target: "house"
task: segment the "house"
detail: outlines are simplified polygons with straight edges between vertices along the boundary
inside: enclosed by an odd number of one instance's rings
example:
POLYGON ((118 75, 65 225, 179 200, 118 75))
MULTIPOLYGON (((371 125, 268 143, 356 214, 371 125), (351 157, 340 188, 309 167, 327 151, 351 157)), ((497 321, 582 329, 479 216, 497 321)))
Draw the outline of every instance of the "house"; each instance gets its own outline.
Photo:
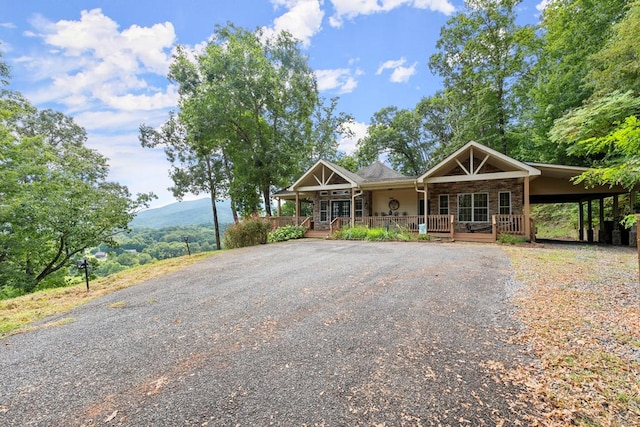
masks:
MULTIPOLYGON (((586 168, 568 166, 521 162, 472 140, 421 176, 403 176, 378 161, 356 173, 321 159, 287 189, 274 194, 280 207, 280 200, 294 200, 298 214, 303 203, 311 203, 313 215, 307 218, 294 217, 292 221, 303 225, 314 232, 328 234, 341 226, 361 224, 372 227, 400 226, 453 240, 494 242, 503 233, 522 236, 535 241, 535 225, 530 216, 530 206, 537 203, 576 202, 580 207, 579 230, 587 229, 587 241, 594 241, 592 203, 597 200, 602 207, 605 198, 612 197, 616 211, 618 196, 629 192, 621 187, 598 186, 590 188, 574 184, 571 179, 581 174, 586 168), (587 206, 587 220, 585 225, 584 206, 587 206)), ((604 223, 604 209, 600 209, 600 224, 604 223)), ((598 241, 605 241, 607 237, 599 234, 598 241)), ((630 200, 635 200, 635 192, 630 200)))

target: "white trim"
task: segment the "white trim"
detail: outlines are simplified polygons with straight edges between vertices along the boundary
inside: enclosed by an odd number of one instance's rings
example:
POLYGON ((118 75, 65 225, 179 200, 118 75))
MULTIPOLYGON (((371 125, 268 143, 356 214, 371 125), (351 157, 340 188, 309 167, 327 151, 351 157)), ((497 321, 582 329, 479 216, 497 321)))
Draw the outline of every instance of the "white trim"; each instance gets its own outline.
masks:
POLYGON ((485 223, 490 221, 490 216, 489 212, 490 208, 490 192, 478 192, 476 193, 457 193, 457 211, 456 220, 459 222, 480 222, 485 223), (486 195, 487 200, 486 207, 486 211, 487 219, 483 221, 475 220, 475 196, 481 194, 486 195), (470 220, 460 220, 460 196, 464 196, 469 194, 471 197, 471 204, 470 208, 471 218, 470 220))
POLYGON ((509 196, 509 207, 508 205, 509 210, 508 215, 511 215, 513 211, 512 202, 512 196, 511 191, 499 191, 498 194, 498 214, 502 214, 501 209, 503 207, 501 204, 501 194, 508 194, 509 196))
POLYGON ((468 150, 471 151, 475 148, 480 152, 493 157, 512 166, 525 174, 519 176, 536 176, 541 174, 541 171, 527 164, 514 159, 499 152, 474 141, 470 141, 462 147, 439 163, 417 179, 418 182, 440 182, 438 181, 432 181, 429 177, 435 174, 440 169, 454 160, 468 150))
POLYGON ((329 208, 329 222, 331 222, 335 219, 333 216, 333 206, 334 202, 347 202, 349 205, 349 218, 351 215, 352 206, 351 203, 351 199, 332 199, 328 201, 330 201, 329 208))
POLYGON ((321 190, 346 189, 345 188, 346 185, 347 185, 347 188, 352 188, 356 187, 356 185, 350 186, 348 186, 348 184, 333 184, 334 185, 329 185, 320 187, 316 186, 308 186, 300 187, 296 190, 302 192, 311 192, 321 190))
POLYGON ((523 178, 530 175, 525 171, 512 171, 510 172, 502 172, 472 175, 458 175, 435 177, 425 179, 423 183, 440 183, 463 182, 469 181, 492 180, 515 178, 523 178))

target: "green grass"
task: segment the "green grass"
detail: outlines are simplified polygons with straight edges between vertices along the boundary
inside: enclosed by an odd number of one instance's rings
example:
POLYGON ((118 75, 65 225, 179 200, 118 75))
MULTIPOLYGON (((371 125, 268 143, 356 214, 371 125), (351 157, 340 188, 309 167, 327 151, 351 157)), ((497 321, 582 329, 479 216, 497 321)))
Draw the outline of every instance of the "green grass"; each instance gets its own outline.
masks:
MULTIPOLYGON (((47 289, 10 299, 0 300, 0 338, 17 333, 30 330, 29 325, 34 322, 49 316, 67 313, 76 307, 94 299, 127 287, 186 268, 192 264, 221 252, 215 251, 168 259, 132 268, 91 282, 88 293, 84 283, 66 287, 47 289)), ((63 320, 49 326, 58 326, 74 320, 63 320)), ((124 306, 124 302, 112 304, 112 308, 118 308, 124 306)))

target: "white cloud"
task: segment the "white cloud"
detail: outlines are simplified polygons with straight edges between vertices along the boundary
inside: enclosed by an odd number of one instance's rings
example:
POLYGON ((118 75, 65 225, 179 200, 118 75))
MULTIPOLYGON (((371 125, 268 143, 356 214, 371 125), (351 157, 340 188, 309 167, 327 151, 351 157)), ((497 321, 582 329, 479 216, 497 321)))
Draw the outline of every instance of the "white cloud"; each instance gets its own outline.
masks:
POLYGON ((321 8, 322 0, 271 0, 274 6, 289 9, 285 13, 274 20, 272 28, 264 29, 269 36, 282 31, 286 31, 292 34, 295 38, 300 40, 306 48, 310 45, 312 37, 318 33, 321 29, 322 20, 324 16, 324 12, 321 8))
POLYGON ((34 80, 52 80, 52 85, 36 94, 36 102, 57 101, 65 104, 71 112, 90 108, 141 109, 163 108, 176 103, 175 90, 159 88, 149 84, 150 79, 166 76, 171 58, 171 52, 176 38, 173 25, 168 22, 147 27, 135 25, 120 31, 117 23, 103 14, 100 8, 81 12, 80 21, 64 20, 53 23, 38 15, 31 22, 37 35, 50 47, 50 51, 36 57, 23 57, 20 61, 33 72, 34 80))
POLYGON ((555 0, 541 0, 539 4, 536 5, 536 9, 541 12, 551 3, 555 0))
POLYGON ((387 12, 399 7, 404 6, 413 7, 419 9, 424 9, 442 13, 446 15, 451 15, 456 9, 449 0, 331 0, 335 13, 329 20, 331 26, 336 27, 342 26, 344 19, 352 19, 360 15, 367 15, 376 13, 387 12))
POLYGON ((339 149, 349 155, 353 154, 357 148, 357 142, 361 139, 367 136, 368 124, 359 122, 355 122, 348 125, 354 135, 353 137, 344 137, 340 138, 339 143, 339 149))
POLYGON ((334 69, 316 70, 315 73, 318 84, 318 89, 320 92, 327 91, 336 90, 338 94, 344 94, 353 92, 357 86, 358 82, 356 78, 364 73, 358 69, 354 70, 347 68, 341 68, 339 69, 334 69))
POLYGON ((0 27, 2 28, 13 29, 17 28, 16 25, 10 22, 0 22, 0 27))
POLYGON ((391 60, 387 61, 380 65, 376 73, 377 75, 381 75, 384 71, 388 69, 393 70, 390 77, 390 81, 394 83, 406 83, 416 72, 417 62, 415 62, 409 67, 403 66, 406 62, 406 58, 401 58, 397 60, 391 60))

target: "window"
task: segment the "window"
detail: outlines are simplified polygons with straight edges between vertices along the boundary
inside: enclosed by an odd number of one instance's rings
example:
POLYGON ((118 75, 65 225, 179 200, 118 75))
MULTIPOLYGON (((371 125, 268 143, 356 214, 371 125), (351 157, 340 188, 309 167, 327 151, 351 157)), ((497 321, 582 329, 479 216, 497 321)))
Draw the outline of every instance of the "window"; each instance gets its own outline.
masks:
POLYGON ((355 211, 354 213, 356 217, 362 217, 363 215, 363 200, 360 198, 356 198, 355 201, 355 211))
POLYGON ((458 221, 463 222, 488 222, 489 217, 488 200, 488 193, 477 193, 471 194, 467 193, 458 195, 458 221))
POLYGON ((445 195, 440 195, 439 198, 439 214, 442 215, 448 215, 449 213, 449 195, 447 194, 445 195))
POLYGON ((328 218, 328 201, 326 200, 321 200, 320 203, 320 222, 327 222, 328 218))
POLYGON ((351 204, 349 200, 334 200, 331 204, 332 213, 331 216, 331 220, 340 217, 350 217, 350 208, 351 204))
POLYGON ((488 193, 478 193, 473 195, 473 217, 472 221, 479 222, 488 222, 489 218, 488 211, 488 193))
POLYGON ((499 192, 499 214, 506 215, 510 215, 511 213, 511 193, 509 192, 499 192))

